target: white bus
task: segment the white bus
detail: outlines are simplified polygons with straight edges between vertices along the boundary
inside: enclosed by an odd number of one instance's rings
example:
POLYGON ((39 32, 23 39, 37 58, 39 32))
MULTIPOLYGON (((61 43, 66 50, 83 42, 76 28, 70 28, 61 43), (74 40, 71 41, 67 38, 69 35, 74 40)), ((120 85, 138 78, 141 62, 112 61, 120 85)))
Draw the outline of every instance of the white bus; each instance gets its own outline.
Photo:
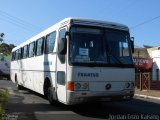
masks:
POLYGON ((67 18, 54 25, 16 47, 12 50, 11 73, 11 78, 13 82, 17 84, 18 87, 23 86, 46 96, 47 96, 50 103, 53 104, 57 101, 68 105, 77 104, 90 101, 98 101, 131 99, 134 95, 135 71, 132 59, 133 45, 133 41, 130 39, 129 30, 127 26, 121 24, 88 19, 72 18, 67 18))

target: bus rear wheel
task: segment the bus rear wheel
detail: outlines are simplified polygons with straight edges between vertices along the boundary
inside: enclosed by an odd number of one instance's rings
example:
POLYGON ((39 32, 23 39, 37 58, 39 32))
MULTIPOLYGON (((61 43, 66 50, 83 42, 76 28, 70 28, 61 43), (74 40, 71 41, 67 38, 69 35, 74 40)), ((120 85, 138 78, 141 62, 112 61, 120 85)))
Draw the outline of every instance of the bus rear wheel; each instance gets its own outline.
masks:
POLYGON ((18 84, 17 76, 15 76, 15 80, 16 86, 18 90, 23 90, 23 87, 18 84))

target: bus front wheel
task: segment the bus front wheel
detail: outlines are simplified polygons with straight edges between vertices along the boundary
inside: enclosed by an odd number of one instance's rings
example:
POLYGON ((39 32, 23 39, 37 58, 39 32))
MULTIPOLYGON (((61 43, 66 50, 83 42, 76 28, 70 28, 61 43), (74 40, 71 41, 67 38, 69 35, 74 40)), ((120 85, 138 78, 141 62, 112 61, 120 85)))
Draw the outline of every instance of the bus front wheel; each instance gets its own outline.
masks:
POLYGON ((48 87, 48 93, 47 94, 49 103, 52 105, 55 105, 57 102, 54 100, 53 95, 53 88, 52 87, 48 87))

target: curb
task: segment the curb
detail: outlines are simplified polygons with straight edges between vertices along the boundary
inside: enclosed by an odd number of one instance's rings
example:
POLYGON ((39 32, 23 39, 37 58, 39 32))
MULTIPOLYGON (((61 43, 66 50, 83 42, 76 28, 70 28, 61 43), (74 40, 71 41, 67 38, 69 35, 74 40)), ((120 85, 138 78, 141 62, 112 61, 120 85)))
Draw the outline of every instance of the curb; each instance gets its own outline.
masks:
POLYGON ((153 99, 160 100, 160 97, 149 96, 147 95, 136 94, 133 96, 140 97, 148 99, 153 99))

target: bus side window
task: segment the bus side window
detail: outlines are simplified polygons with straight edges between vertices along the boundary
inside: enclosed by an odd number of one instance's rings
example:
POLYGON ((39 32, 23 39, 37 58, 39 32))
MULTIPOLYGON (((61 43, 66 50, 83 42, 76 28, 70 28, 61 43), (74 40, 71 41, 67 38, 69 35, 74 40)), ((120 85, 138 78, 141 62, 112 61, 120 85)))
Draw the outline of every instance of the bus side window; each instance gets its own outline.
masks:
POLYGON ((20 48, 20 59, 23 59, 23 54, 24 48, 22 48, 24 47, 20 48))
POLYGON ((33 42, 29 44, 29 55, 28 56, 29 58, 34 56, 35 52, 35 42, 33 42))
POLYGON ((12 56, 11 60, 14 61, 15 59, 15 52, 12 52, 12 56))
POLYGON ((28 56, 28 45, 27 45, 23 47, 23 59, 27 58, 28 56))
POLYGON ((35 52, 36 56, 38 56, 43 54, 43 39, 45 38, 41 38, 37 40, 36 43, 36 54, 35 52))
POLYGON ((18 51, 18 60, 22 59, 21 58, 21 48, 19 48, 18 51))
POLYGON ((16 60, 16 59, 17 54, 15 50, 15 56, 14 60, 16 60))
POLYGON ((56 32, 54 32, 50 33, 49 35, 47 35, 45 43, 45 53, 48 54, 53 52, 55 41, 56 36, 56 32))
POLYGON ((16 52, 15 60, 18 60, 18 50, 14 51, 16 52))

